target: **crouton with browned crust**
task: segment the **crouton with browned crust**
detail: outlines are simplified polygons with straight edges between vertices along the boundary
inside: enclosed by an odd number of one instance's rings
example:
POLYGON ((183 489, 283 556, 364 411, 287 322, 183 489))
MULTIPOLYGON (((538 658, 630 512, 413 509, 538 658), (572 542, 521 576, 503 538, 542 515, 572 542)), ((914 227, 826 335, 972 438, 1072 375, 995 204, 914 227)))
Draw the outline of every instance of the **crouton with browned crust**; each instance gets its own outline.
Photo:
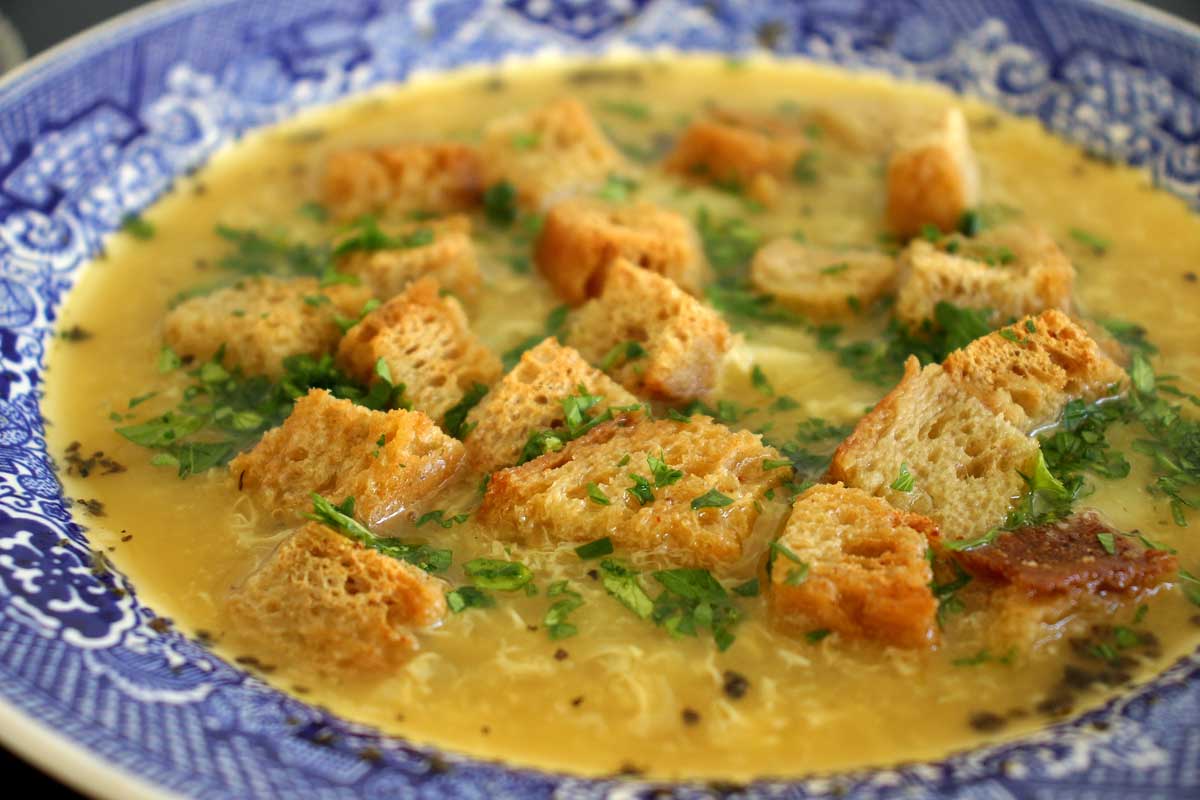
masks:
POLYGON ((432 212, 445 213, 468 210, 478 205, 482 194, 482 170, 479 154, 472 146, 450 142, 397 144, 382 147, 350 149, 332 153, 327 159, 321 185, 321 200, 335 217, 351 219, 364 214, 386 213, 392 216, 415 212, 432 212))
POLYGON ((717 313, 664 278, 620 258, 609 270, 601 295, 582 306, 571 321, 568 340, 587 359, 636 394, 681 402, 706 396, 715 386, 724 354, 730 349, 732 338, 727 325, 717 313))
POLYGON ((554 338, 548 338, 523 354, 520 360, 468 415, 467 422, 470 432, 465 439, 472 467, 484 473, 517 463, 531 434, 563 427, 565 418, 563 400, 582 391, 601 400, 596 413, 613 406, 622 407, 637 405, 638 400, 614 381, 587 363, 576 350, 560 345, 554 338))
POLYGON ((439 421, 476 384, 489 385, 500 377, 502 370, 500 359, 478 340, 472 331, 462 306, 455 298, 441 295, 436 280, 423 277, 380 307, 367 315, 344 336, 338 348, 337 361, 345 372, 359 381, 368 384, 375 380, 379 359, 386 363, 392 384, 404 384, 406 397, 414 408, 439 421))
POLYGON ((309 522, 288 535, 254 573, 229 596, 226 606, 231 626, 239 638, 254 645, 256 658, 263 662, 310 665, 324 672, 358 672, 377 675, 401 665, 418 647, 414 631, 433 625, 446 614, 445 584, 413 565, 355 543, 319 523, 309 522))
POLYGON ((343 332, 336 321, 339 317, 356 318, 370 297, 370 293, 359 287, 340 285, 324 287, 314 278, 294 278, 259 277, 244 279, 231 286, 185 300, 167 313, 164 323, 164 335, 167 343, 180 357, 209 360, 223 349, 222 363, 250 375, 265 375, 276 379, 284 373, 283 362, 288 356, 302 355, 319 356, 334 350, 343 332))
POLYGON ((978 169, 969 139, 966 120, 961 110, 952 107, 930 124, 914 125, 904 131, 891 154, 887 169, 887 220, 892 231, 904 237, 916 236, 928 224, 946 232, 955 230, 964 212, 978 204, 979 198, 979 182, 978 169))
POLYGON ((441 287, 469 303, 476 297, 481 283, 481 276, 475 248, 470 235, 471 223, 468 217, 459 215, 441 219, 382 226, 383 233, 399 244, 380 248, 350 250, 339 258, 338 269, 359 279, 379 300, 386 300, 399 294, 412 282, 423 277, 435 278, 441 287))
POLYGON ((679 214, 648 203, 616 204, 593 199, 579 198, 557 204, 547 215, 535 247, 534 260, 539 270, 563 300, 574 306, 599 293, 608 269, 616 259, 623 258, 634 264, 671 280, 687 292, 698 295, 702 290, 708 271, 697 233, 688 221, 679 214))
POLYGON ((800 635, 826 629, 850 637, 875 639, 886 644, 904 647, 927 646, 936 640, 937 601, 929 588, 933 572, 926 556, 930 540, 937 538, 935 523, 925 516, 898 510, 880 498, 839 484, 817 484, 796 499, 785 528, 769 559, 769 609, 775 625, 800 635))
POLYGON ((888 500, 895 507, 933 518, 946 541, 973 539, 1002 524, 1015 499, 1024 494, 1026 485, 1021 473, 1030 474, 1040 449, 1037 443, 962 388, 936 363, 921 369, 915 356, 908 359, 903 379, 857 425, 853 433, 837 448, 829 469, 828 478, 888 500))
POLYGON ((337 503, 353 496, 358 516, 371 525, 398 516, 413 518, 423 510, 428 502, 455 477, 465 457, 462 443, 444 434, 425 414, 413 410, 374 411, 333 396, 324 390, 314 389, 298 400, 283 424, 267 432, 253 449, 236 457, 228 466, 240 492, 244 491, 277 520, 296 521, 311 507, 311 493, 318 493, 337 503))
POLYGON ((485 126, 481 150, 484 184, 489 187, 504 182, 513 186, 521 203, 531 209, 544 210, 565 198, 599 189, 610 174, 623 166, 623 159, 598 126, 585 106, 574 98, 563 98, 530 112, 516 112, 492 121, 485 126))
POLYGON ((1119 394, 1127 385, 1127 375, 1082 328, 1060 311, 1049 310, 1035 317, 1029 317, 990 335, 979 338, 966 347, 951 353, 941 364, 947 375, 991 410, 999 414, 1026 434, 1057 421, 1068 400, 1077 399, 1092 402, 1119 394))
POLYGON ((694 416, 687 422, 621 416, 554 451, 522 465, 493 473, 477 518, 510 539, 524 543, 585 542, 608 536, 620 548, 662 554, 670 563, 711 567, 737 560, 759 514, 760 502, 767 492, 790 478, 791 470, 780 468, 778 451, 762 443, 760 436, 746 431, 736 433, 706 417, 694 416))

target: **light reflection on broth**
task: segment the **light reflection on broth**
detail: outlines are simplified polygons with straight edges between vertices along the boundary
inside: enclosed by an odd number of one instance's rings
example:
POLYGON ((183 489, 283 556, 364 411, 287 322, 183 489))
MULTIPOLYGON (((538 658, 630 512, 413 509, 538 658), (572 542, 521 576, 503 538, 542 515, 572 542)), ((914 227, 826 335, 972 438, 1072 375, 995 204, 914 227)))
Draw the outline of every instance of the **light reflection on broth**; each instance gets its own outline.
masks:
MULTIPOLYGON (((163 311, 177 293, 218 278, 225 245, 214 233, 214 224, 287 230, 293 236, 315 241, 331 229, 297 212, 313 194, 325 154, 351 145, 417 138, 475 141, 487 119, 569 93, 588 104, 615 142, 647 146, 676 134, 690 116, 712 101, 767 113, 788 102, 817 106, 867 100, 887 115, 962 102, 981 167, 984 202, 1017 207, 1056 236, 1077 267, 1076 300, 1086 314, 1141 322, 1161 352, 1155 368, 1181 376, 1181 389, 1200 391, 1200 350, 1195 347, 1200 291, 1194 276, 1200 245, 1200 222, 1180 201, 1150 188, 1143 174, 1091 160, 1032 123, 935 90, 804 65, 753 61, 734 69, 717 59, 694 58, 633 63, 639 81, 563 81, 571 67, 541 66, 506 70, 496 82, 480 71, 388 90, 249 136, 177 186, 146 215, 158 232, 148 242, 117 235, 103 258, 88 267, 64 310, 61 326, 79 325, 95 335, 84 342, 57 341, 50 356, 45 407, 51 453, 59 457, 74 440, 129 467, 122 475, 64 476, 68 496, 102 502, 103 517, 78 511, 97 547, 113 546, 112 559, 135 583, 144 601, 189 633, 208 632, 229 659, 255 652, 224 625, 222 600, 281 537, 220 469, 184 481, 149 463, 149 453, 115 434, 112 416, 161 414, 179 402, 182 384, 156 371, 163 311), (1102 256, 1069 234, 1076 228, 1102 232, 1111 244, 1102 256), (162 393, 131 410, 128 401, 153 389, 162 393), (645 104, 649 118, 620 111, 630 103, 645 104)), ((449 615, 440 628, 420 635, 421 651, 396 674, 336 679, 315 674, 300 664, 279 664, 264 678, 283 689, 304 687, 304 699, 393 733, 486 758, 599 775, 631 766, 655 776, 745 779, 934 758, 997 736, 1014 736, 1046 723, 1036 704, 1052 694, 1085 619, 1045 629, 1009 662, 970 662, 990 643, 987 615, 967 613, 949 619, 941 646, 927 653, 890 649, 830 636, 818 642, 780 636, 766 624, 764 599, 738 600, 745 613, 734 646, 720 654, 709 637, 673 639, 608 598, 569 545, 556 550, 506 549, 470 522, 446 530, 404 532, 454 550, 453 584, 463 583, 459 565, 476 556, 517 557, 532 568, 540 587, 567 578, 586 602, 571 616, 579 635, 552 642, 540 628, 548 598, 500 593, 497 608, 449 615), (745 676, 750 686, 741 694, 729 673, 745 676)), ((767 235, 803 234, 819 244, 875 246, 883 225, 882 157, 824 139, 818 185, 788 192, 767 211, 731 194, 702 188, 681 191, 678 181, 648 169, 639 176, 642 197, 693 216, 702 204, 717 216, 739 216, 767 235)), ((780 394, 797 399, 799 408, 745 419, 750 428, 771 421, 780 431, 810 417, 852 425, 886 388, 857 381, 801 329, 773 326, 750 329, 729 357, 717 395, 744 406, 765 407, 748 374, 758 364, 780 394)), ((544 283, 509 266, 513 245, 480 217, 474 228, 486 285, 471 313, 474 331, 498 353, 539 330, 556 300, 544 283)), ((1166 503, 1144 491, 1151 479, 1144 459, 1132 454, 1133 475, 1121 481, 1096 480, 1097 492, 1083 503, 1103 510, 1113 523, 1178 549, 1182 566, 1200 565, 1200 548, 1190 530, 1174 526, 1166 503)), ((1197 609, 1168 586, 1149 598, 1143 628, 1157 635, 1161 654, 1137 667, 1142 680, 1197 645, 1197 609)), ((727 583, 745 581, 786 511, 776 502, 765 515, 727 583)), ((474 483, 440 505, 455 510, 476 503, 474 483)), ((1110 622, 1131 625, 1137 602, 1116 607, 1110 622)), ((1075 710, 1102 698, 1096 690, 1079 698, 1075 710)), ((1133 435, 1121 433, 1114 442, 1126 452, 1133 435)))

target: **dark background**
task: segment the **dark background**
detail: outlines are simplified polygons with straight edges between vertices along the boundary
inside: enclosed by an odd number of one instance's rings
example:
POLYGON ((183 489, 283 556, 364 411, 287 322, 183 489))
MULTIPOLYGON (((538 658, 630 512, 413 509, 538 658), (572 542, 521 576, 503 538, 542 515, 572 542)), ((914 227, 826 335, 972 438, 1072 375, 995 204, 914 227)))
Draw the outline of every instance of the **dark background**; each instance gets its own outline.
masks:
MULTIPOLYGON (((66 38, 122 12, 144 4, 144 0, 0 0, 0 10, 13 24, 24 41, 27 52, 32 56, 60 42, 66 38)), ((9 787, 24 786, 23 795, 41 798, 79 798, 77 794, 66 789, 0 748, 0 773, 9 787)), ((1200 24, 1200 0, 1152 0, 1148 4, 1200 24)))

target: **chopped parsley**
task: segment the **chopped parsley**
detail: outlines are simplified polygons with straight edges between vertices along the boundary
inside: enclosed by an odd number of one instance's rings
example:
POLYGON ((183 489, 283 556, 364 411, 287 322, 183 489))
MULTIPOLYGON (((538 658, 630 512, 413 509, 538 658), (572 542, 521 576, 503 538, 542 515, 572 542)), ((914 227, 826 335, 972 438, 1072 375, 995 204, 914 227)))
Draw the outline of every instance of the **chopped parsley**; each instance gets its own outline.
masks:
POLYGON ((907 462, 902 462, 900 466, 899 473, 896 479, 891 483, 890 488, 896 491, 907 493, 913 491, 914 485, 914 479, 912 475, 909 471, 907 462))
POLYGON ((601 198, 610 202, 618 203, 627 201, 631 195, 636 191, 638 184, 636 180, 613 173, 608 175, 599 192, 601 198))
POLYGON ((756 364, 751 371, 751 382, 754 388, 764 395, 769 397, 774 395, 774 389, 765 373, 760 366, 756 364))
POLYGON ((695 498, 691 502, 691 508, 694 510, 700 510, 706 508, 716 508, 725 507, 733 504, 734 499, 720 492, 714 488, 695 498))
POLYGON ((1071 227, 1068 232, 1072 239, 1081 244, 1091 249, 1092 253, 1097 256, 1101 256, 1105 254, 1111 246, 1110 241, 1086 230, 1075 227, 1071 227))
POLYGON ((533 576, 529 568, 520 562, 483 558, 477 558, 464 563, 464 570, 474 585, 486 589, 505 591, 513 591, 523 588, 532 581, 533 576))
POLYGON ((543 618, 543 624, 546 629, 551 640, 556 641, 574 636, 577 632, 577 626, 567 621, 569 615, 583 604, 584 600, 579 593, 571 589, 568 581, 561 580, 550 584, 547 588, 547 596, 561 598, 552 604, 543 618))
POLYGON ((348 497, 339 505, 335 505, 319 494, 311 493, 314 510, 304 516, 321 523, 343 536, 390 557, 410 563, 427 572, 434 573, 444 572, 451 565, 452 555, 451 550, 434 548, 425 544, 407 544, 392 538, 378 537, 354 518, 354 497, 348 497))
POLYGON ((548 337, 559 335, 564 327, 567 319, 568 307, 564 305, 555 308, 549 313, 544 324, 542 333, 529 336, 512 348, 502 354, 502 361, 505 371, 511 370, 517 363, 525 352, 534 347, 548 337))
POLYGON ((664 460, 661 450, 657 457, 652 454, 647 454, 647 462, 652 474, 654 488, 662 488, 678 482, 684 475, 683 471, 670 467, 664 460))
POLYGON ((611 505, 611 500, 595 482, 589 482, 586 487, 587 494, 590 500, 597 505, 606 506, 611 505))
POLYGON ((604 559, 600 565, 601 583, 607 592, 640 618, 648 620, 655 606, 639 581, 639 573, 622 562, 612 559, 604 559))
POLYGON ((610 537, 603 537, 579 546, 575 548, 575 552, 578 557, 583 560, 589 560, 605 556, 610 555, 614 552, 614 546, 610 537))
POLYGON ((642 505, 649 504, 655 500, 655 496, 648 479, 635 473, 629 473, 628 476, 633 482, 633 486, 627 488, 626 492, 632 496, 642 505))
POLYGON ((1115 534, 1107 532, 1096 533, 1096 538, 1101 546, 1108 555, 1116 555, 1115 534))
POLYGON ((628 362, 646 357, 648 354, 641 342, 630 340, 613 346, 602 359, 599 366, 602 371, 607 371, 628 362))
POLYGON ((517 193, 513 185, 506 181, 501 181, 487 188, 483 196, 483 202, 485 215, 492 224, 504 227, 511 225, 517 219, 517 193))
POLYGON ((490 608, 496 605, 495 599, 487 592, 477 587, 469 585, 464 585, 446 593, 445 597, 450 610, 455 613, 460 613, 469 608, 490 608))
POLYGON ((448 529, 457 524, 461 524, 469 518, 469 514, 465 512, 460 513, 447 517, 444 509, 436 509, 428 512, 420 516, 415 523, 415 527, 419 528, 427 524, 432 523, 438 525, 444 529, 448 529))
POLYGON ((489 391, 488 386, 475 381, 465 393, 460 401, 447 410, 443 418, 443 429, 449 435, 460 440, 465 438, 474 427, 474 423, 468 424, 466 420, 468 414, 483 398, 489 391))
POLYGON ((122 219, 121 226, 122 231, 139 240, 146 241, 152 239, 156 234, 156 229, 154 225, 139 215, 135 214, 128 214, 122 219))
POLYGON ((431 228, 419 228, 403 234, 392 236, 384 232, 380 227, 377 219, 371 215, 364 215, 356 220, 347 236, 338 243, 332 252, 332 257, 336 259, 353 252, 370 252, 394 249, 410 249, 431 244, 436 236, 431 228))

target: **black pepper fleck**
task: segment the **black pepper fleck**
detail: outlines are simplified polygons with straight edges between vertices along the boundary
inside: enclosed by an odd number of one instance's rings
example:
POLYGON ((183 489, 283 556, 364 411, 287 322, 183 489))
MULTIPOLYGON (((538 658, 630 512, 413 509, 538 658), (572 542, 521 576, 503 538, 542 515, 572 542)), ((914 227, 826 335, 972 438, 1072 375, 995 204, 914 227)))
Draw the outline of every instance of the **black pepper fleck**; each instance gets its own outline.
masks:
POLYGON ((1192 283, 1196 283, 1200 278, 1195 271, 1190 271, 1183 274, 1184 282, 1192 283))
POLYGON ((1006 724, 1006 720, 1002 717, 994 713, 987 711, 979 711, 971 714, 968 719, 969 724, 974 730, 985 733, 995 732, 1002 729, 1006 724))
POLYGON ((735 700, 740 699, 745 696, 750 687, 750 683, 746 677, 739 673, 731 670, 724 671, 722 688, 727 697, 735 700))
POLYGON ((684 708, 681 713, 682 720, 685 725, 692 726, 699 724, 701 717, 700 713, 694 709, 690 708, 684 708))
POLYGON ((72 342, 79 342, 86 341, 92 338, 93 334, 78 325, 74 325, 60 332, 59 337, 65 341, 72 342))
POLYGON ((580 695, 582 696, 577 696, 571 699, 570 702, 573 707, 577 707, 581 705, 584 701, 584 696, 580 695))
POLYGON ((561 661, 567 659, 569 655, 567 651, 562 648, 558 648, 554 653, 555 660, 561 661))

